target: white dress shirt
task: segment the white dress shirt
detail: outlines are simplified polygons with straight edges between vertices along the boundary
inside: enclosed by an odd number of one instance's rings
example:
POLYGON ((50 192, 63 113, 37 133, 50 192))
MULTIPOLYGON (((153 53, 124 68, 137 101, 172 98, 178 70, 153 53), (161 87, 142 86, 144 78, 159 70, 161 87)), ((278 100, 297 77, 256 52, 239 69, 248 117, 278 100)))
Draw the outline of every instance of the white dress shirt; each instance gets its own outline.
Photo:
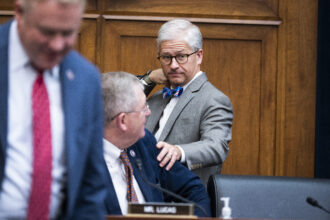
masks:
MULTIPOLYGON (((22 219, 26 217, 31 187, 32 176, 33 150, 32 115, 32 87, 37 75, 36 71, 32 67, 19 38, 17 30, 17 22, 13 21, 10 28, 9 45, 9 82, 8 117, 8 144, 6 152, 6 160, 5 173, 1 192, 0 193, 0 219, 12 218, 15 219, 22 219)), ((59 67, 57 66, 52 69, 44 72, 44 79, 48 93, 50 102, 51 129, 52 139, 52 178, 50 208, 50 218, 54 218, 59 214, 61 203, 64 197, 63 190, 66 181, 66 177, 64 139, 64 116, 62 106, 61 88, 59 74, 59 67)))
MULTIPOLYGON (((167 104, 159 121, 159 128, 156 133, 155 136, 155 137, 157 140, 158 141, 163 130, 170 116, 176 105, 179 100, 180 97, 172 97, 169 103, 167 104)), ((201 72, 203 71, 198 71, 200 72, 196 73, 192 80, 188 82, 184 87, 183 85, 183 93, 185 90, 193 80, 194 80, 203 73, 201 72)), ((180 162, 182 163, 186 162, 185 159, 185 153, 182 148, 179 145, 175 145, 178 146, 181 152, 181 158, 180 162)), ((171 89, 173 89, 172 87, 171 89)))
MULTIPOLYGON (((104 156, 106 164, 112 180, 120 207, 123 215, 126 215, 128 210, 128 203, 126 195, 127 191, 127 186, 125 176, 125 170, 124 165, 120 157, 122 150, 121 150, 107 140, 103 139, 104 152, 104 156)), ((133 173, 133 184, 138 200, 139 203, 144 203, 145 201, 144 197, 138 184, 133 173)))

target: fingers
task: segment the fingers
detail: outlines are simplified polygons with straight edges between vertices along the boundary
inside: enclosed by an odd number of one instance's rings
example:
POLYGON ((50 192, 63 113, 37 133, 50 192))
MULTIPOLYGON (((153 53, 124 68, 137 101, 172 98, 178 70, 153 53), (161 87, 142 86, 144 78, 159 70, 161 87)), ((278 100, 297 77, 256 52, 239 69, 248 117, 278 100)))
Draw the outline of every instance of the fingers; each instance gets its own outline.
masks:
POLYGON ((176 154, 176 152, 172 155, 174 156, 171 156, 171 158, 168 163, 165 169, 168 171, 170 170, 176 161, 177 160, 175 155, 174 154, 176 154))
POLYGON ((167 143, 161 141, 157 143, 156 147, 159 149, 163 148, 166 144, 167 143))
POLYGON ((175 145, 171 145, 164 142, 160 142, 157 144, 157 148, 162 149, 158 156, 157 155, 157 159, 160 163, 159 162, 160 167, 164 167, 166 164, 166 170, 170 170, 176 161, 180 159, 180 151, 175 145))
POLYGON ((172 156, 173 152, 172 146, 174 146, 169 144, 168 144, 164 142, 160 141, 161 142, 158 142, 156 146, 158 149, 162 149, 158 156, 157 155, 157 160, 160 161, 162 161, 164 159, 166 160, 165 156, 172 156), (166 154, 171 153, 168 155, 166 154))
POLYGON ((149 75, 150 80, 155 83, 158 84, 164 84, 167 80, 164 74, 162 69, 161 68, 159 69, 153 70, 149 75))

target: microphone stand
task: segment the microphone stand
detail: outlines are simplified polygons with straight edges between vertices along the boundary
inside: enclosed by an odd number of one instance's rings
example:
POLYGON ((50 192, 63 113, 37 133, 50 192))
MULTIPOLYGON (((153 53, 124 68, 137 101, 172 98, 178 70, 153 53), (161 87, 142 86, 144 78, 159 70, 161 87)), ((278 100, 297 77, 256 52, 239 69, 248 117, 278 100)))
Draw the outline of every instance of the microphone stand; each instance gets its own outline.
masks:
POLYGON ((330 214, 330 211, 326 209, 320 205, 319 205, 318 201, 310 197, 307 197, 306 200, 307 203, 313 206, 321 209, 329 214, 330 214))
POLYGON ((136 165, 141 172, 143 180, 148 184, 153 187, 169 195, 186 203, 191 203, 202 211, 205 216, 209 216, 208 215, 204 208, 198 204, 183 197, 168 190, 164 188, 159 185, 153 183, 148 180, 145 176, 145 175, 144 171, 142 167, 142 163, 141 159, 137 158, 136 161, 136 165))

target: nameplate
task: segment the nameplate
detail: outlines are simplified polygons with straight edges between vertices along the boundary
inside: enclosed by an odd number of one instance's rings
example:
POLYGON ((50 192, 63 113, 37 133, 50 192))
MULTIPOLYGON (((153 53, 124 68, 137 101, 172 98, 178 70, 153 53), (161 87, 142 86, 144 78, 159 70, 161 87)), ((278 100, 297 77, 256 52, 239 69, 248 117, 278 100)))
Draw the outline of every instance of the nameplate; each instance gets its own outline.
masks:
POLYGON ((128 206, 128 215, 155 215, 178 216, 187 216, 192 217, 194 213, 194 206, 193 204, 181 203, 145 203, 141 204, 137 203, 129 203, 128 206))

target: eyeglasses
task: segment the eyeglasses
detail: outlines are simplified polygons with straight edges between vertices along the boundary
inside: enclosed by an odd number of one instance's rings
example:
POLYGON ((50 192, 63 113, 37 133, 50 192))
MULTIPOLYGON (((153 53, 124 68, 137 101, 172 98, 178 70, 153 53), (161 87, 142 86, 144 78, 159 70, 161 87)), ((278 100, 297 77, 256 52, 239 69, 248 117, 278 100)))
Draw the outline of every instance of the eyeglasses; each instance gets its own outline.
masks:
POLYGON ((172 62, 173 58, 175 58, 176 62, 180 64, 183 64, 187 62, 188 61, 188 57, 198 52, 200 50, 197 50, 189 54, 178 54, 174 56, 168 55, 161 55, 157 57, 163 65, 170 65, 172 62))
POLYGON ((113 117, 112 116, 111 121, 115 119, 119 114, 123 113, 128 114, 137 112, 141 112, 145 114, 147 114, 150 110, 149 105, 146 103, 143 109, 134 111, 124 112, 120 112, 113 117))
POLYGON ((122 112, 127 114, 137 112, 141 112, 145 114, 150 110, 149 107, 150 106, 146 103, 143 109, 134 111, 126 112, 122 112))

